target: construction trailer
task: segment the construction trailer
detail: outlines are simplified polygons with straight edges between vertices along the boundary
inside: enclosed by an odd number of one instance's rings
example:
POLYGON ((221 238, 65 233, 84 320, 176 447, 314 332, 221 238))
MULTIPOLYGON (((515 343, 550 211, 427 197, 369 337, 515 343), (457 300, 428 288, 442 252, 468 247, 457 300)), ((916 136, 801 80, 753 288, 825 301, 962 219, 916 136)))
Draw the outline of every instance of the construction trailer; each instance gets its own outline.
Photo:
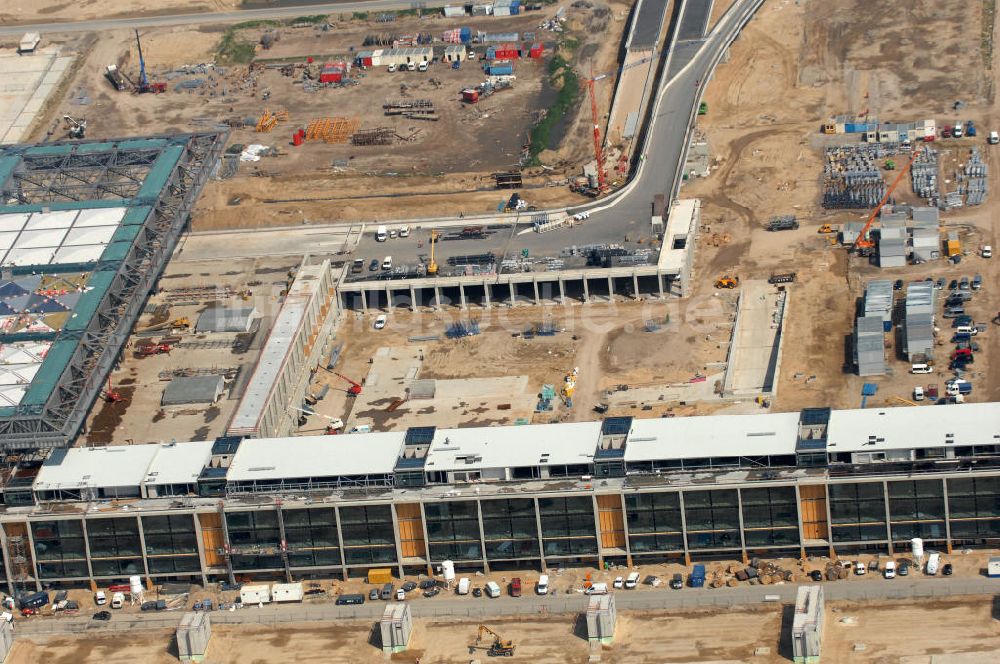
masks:
POLYGON ((20 40, 17 52, 19 55, 24 54, 30 54, 35 52, 40 42, 40 34, 36 32, 31 32, 25 34, 20 40))
POLYGON ((797 664, 817 664, 820 660, 820 654, 824 622, 824 594, 821 586, 800 586, 797 592, 792 628, 792 639, 793 661, 797 664))
POLYGON ((181 662, 192 662, 196 663, 204 661, 211 637, 211 624, 209 614, 205 612, 199 611, 185 613, 175 632, 178 656, 181 662))
POLYGON ((390 654, 403 652, 407 649, 413 628, 410 604, 401 602, 387 604, 379 623, 379 629, 381 637, 381 645, 383 653, 390 654))
POLYGON ((588 640, 591 643, 609 644, 613 642, 616 623, 616 612, 614 594, 606 594, 602 595, 590 595, 586 617, 588 640))
POLYGON ((401 65, 418 64, 422 62, 432 62, 434 55, 433 48, 429 46, 422 47, 396 48, 383 49, 379 57, 379 64, 387 66, 392 65, 400 66, 401 65))

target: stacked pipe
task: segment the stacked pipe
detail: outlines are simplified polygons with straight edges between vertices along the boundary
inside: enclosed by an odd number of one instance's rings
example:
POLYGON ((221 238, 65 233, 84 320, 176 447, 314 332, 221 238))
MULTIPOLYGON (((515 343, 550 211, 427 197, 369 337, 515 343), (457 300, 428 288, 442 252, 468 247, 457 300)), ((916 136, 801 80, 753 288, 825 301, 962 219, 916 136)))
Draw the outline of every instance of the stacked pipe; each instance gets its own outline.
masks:
POLYGON ((912 191, 917 195, 928 200, 933 204, 938 198, 940 194, 938 187, 938 155, 935 149, 925 146, 919 149, 919 155, 912 165, 910 170, 912 191))
POLYGON ((875 207, 884 196, 887 188, 878 161, 899 151, 899 146, 896 142, 885 144, 865 144, 831 147, 826 149, 824 169, 823 207, 829 209, 859 209, 875 207))
POLYGON ((966 205, 970 206, 982 204, 986 198, 988 169, 982 158, 978 148, 974 148, 971 152, 969 159, 965 165, 964 171, 965 181, 966 205))

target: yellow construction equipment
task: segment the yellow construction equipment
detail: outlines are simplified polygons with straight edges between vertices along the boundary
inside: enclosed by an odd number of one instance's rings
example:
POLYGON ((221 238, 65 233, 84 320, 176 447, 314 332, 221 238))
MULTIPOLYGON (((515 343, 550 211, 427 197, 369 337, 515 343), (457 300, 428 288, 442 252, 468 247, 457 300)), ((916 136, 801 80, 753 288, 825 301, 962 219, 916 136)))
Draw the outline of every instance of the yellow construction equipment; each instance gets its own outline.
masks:
POLYGON ((739 285, 739 278, 735 276, 726 275, 717 280, 714 285, 718 289, 736 289, 739 285))
POLYGON ((894 395, 889 397, 888 401, 892 401, 901 403, 906 405, 915 406, 919 406, 919 404, 901 397, 894 395))
POLYGON ((427 267, 427 275, 436 275, 438 271, 438 266, 434 258, 435 246, 439 237, 437 231, 432 230, 430 238, 430 247, 431 249, 430 260, 427 267))
POLYGON ((170 320, 143 328, 140 332, 149 332, 168 329, 179 329, 188 330, 191 326, 190 320, 186 317, 182 317, 170 321, 170 320))
POLYGON ((828 234, 837 232, 839 230, 836 226, 829 224, 824 224, 819 227, 817 232, 820 234, 828 234))
POLYGON ((824 123, 822 126, 822 133, 830 135, 837 133, 837 127, 836 123, 824 123))
POLYGON ((280 110, 273 113, 269 111, 266 107, 256 125, 256 131, 259 133, 265 133, 269 132, 277 125, 279 121, 284 121, 288 119, 289 115, 288 110, 280 110))
POLYGON ((494 637, 492 642, 488 647, 487 655, 491 656, 502 656, 509 657, 514 655, 516 646, 512 640, 503 640, 501 636, 485 625, 479 625, 475 645, 470 647, 470 650, 485 647, 481 645, 485 633, 494 637))

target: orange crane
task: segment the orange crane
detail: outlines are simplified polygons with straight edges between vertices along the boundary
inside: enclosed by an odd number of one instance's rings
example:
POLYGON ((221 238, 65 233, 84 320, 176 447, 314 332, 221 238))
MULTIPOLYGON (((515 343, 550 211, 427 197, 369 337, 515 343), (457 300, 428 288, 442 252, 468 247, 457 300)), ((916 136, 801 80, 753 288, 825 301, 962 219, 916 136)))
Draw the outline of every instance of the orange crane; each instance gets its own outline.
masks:
POLYGON ((852 251, 857 252, 860 250, 870 250, 875 246, 873 241, 866 238, 867 234, 880 211, 888 201, 891 196, 921 152, 915 148, 913 154, 905 166, 899 173, 878 205, 872 212, 851 248, 852 251))
POLYGON ((607 191, 607 186, 604 165, 604 157, 600 127, 600 119, 597 107, 595 88, 596 82, 622 72, 630 68, 649 62, 653 58, 647 57, 623 66, 614 72, 603 73, 595 77, 591 68, 590 77, 586 80, 591 104, 594 145, 598 183, 598 194, 607 191))
POLYGON ((359 396, 362 392, 362 386, 358 383, 347 377, 339 373, 334 374, 352 385, 347 389, 347 394, 350 396, 359 396))

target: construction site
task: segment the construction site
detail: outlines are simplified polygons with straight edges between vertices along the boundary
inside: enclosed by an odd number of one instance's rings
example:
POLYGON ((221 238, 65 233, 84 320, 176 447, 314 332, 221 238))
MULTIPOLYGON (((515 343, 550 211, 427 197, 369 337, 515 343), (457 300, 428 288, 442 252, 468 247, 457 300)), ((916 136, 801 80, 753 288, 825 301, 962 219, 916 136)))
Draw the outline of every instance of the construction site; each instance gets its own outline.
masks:
POLYGON ((0 580, 16 631, 0 620, 0 661, 273 660, 295 647, 297 660, 464 662, 506 656, 534 661, 820 661, 949 661, 984 661, 1000 648, 995 598, 1000 570, 1000 432, 996 205, 1000 117, 995 112, 994 6, 919 1, 905 14, 848 0, 822 6, 778 0, 492 3, 339 12, 327 5, 169 1, 154 15, 124 14, 100 0, 73 18, 61 6, 0 12, 0 148, 0 580), (123 630, 147 630, 148 638, 120 645, 123 630))

